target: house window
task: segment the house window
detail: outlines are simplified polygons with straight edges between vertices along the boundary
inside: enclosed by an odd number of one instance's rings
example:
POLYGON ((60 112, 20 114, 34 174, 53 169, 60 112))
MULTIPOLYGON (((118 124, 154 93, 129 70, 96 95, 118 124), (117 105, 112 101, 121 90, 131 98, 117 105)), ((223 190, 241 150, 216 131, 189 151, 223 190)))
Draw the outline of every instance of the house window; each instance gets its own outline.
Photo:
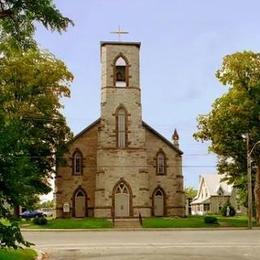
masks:
POLYGON ((218 195, 221 196, 225 195, 224 194, 224 192, 222 188, 220 186, 218 190, 218 195))
POLYGON ((128 78, 127 71, 127 64, 124 58, 120 56, 120 58, 119 56, 115 62, 114 69, 114 74, 115 86, 118 87, 126 87, 127 85, 127 76, 128 78))
POLYGON ((73 156, 73 173, 76 175, 81 175, 82 173, 82 154, 78 151, 76 151, 73 156))
POLYGON ((118 148, 124 148, 126 147, 126 143, 127 133, 126 128, 127 114, 125 109, 124 108, 120 108, 117 112, 117 144, 118 148))
POLYGON ((204 211, 208 211, 206 212, 210 211, 210 204, 204 204, 204 211))
POLYGON ((166 174, 165 163, 165 157, 164 153, 160 152, 157 155, 157 174, 160 175, 164 175, 166 174))

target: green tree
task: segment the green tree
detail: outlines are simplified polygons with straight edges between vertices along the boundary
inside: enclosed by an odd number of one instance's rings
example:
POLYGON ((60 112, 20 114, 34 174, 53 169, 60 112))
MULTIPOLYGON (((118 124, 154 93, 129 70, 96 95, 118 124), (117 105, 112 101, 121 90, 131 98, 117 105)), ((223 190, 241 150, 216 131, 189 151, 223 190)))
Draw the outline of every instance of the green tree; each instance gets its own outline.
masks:
POLYGON ((194 199, 195 198, 197 194, 197 190, 192 187, 186 187, 185 190, 185 194, 187 198, 191 198, 194 199))
MULTIPOLYGON (((246 142, 243 136, 248 133, 250 138, 250 148, 260 139, 260 122, 259 118, 260 108, 260 53, 246 52, 239 52, 225 57, 221 68, 217 71, 216 75, 221 83, 228 86, 228 92, 213 102, 212 109, 207 115, 200 115, 198 118, 198 131, 194 135, 195 139, 203 141, 211 141, 209 150, 218 155, 218 170, 229 183, 233 183, 236 187, 240 189, 243 196, 247 190, 247 183, 246 142)), ((253 169, 254 190, 256 210, 256 218, 259 223, 260 211, 260 163, 259 156, 260 150, 258 146, 252 155, 257 170, 253 169)))
POLYGON ((14 208, 19 205, 30 208, 37 202, 38 195, 46 193, 50 190, 48 183, 48 177, 53 171, 56 160, 62 154, 71 135, 64 118, 60 113, 62 108, 60 98, 64 96, 69 96, 69 85, 73 77, 64 64, 49 53, 40 52, 33 38, 36 25, 40 23, 47 29, 54 30, 61 32, 66 30, 69 24, 74 25, 69 18, 63 16, 51 0, 0 0, 0 130, 0 217, 8 218, 11 222, 9 226, 5 226, 0 222, 0 246, 10 246, 15 247, 19 244, 30 245, 24 241, 17 224, 12 221, 12 212, 10 208, 14 208))
POLYGON ((34 33, 35 29, 35 21, 41 24, 48 29, 55 30, 59 32, 65 31, 69 24, 73 24, 72 20, 68 18, 63 16, 59 10, 56 7, 52 0, 39 0, 35 1, 29 0, 0 0, 0 28, 1 38, 7 35, 11 35, 12 38, 17 40, 18 43, 22 45, 27 45, 32 43, 32 37, 34 33))
POLYGON ((47 200, 49 201, 45 201, 41 203, 40 204, 40 208, 54 208, 54 200, 47 200))
MULTIPOLYGON (((62 106, 59 98, 70 96, 70 92, 69 88, 73 77, 63 62, 57 59, 49 53, 34 49, 24 52, 17 49, 9 49, 8 45, 0 45, 0 49, 4 54, 0 59, 0 137, 0 217, 11 219, 12 213, 11 209, 20 206, 28 208, 33 204, 34 195, 44 194, 50 191, 48 180, 50 176, 55 170, 56 158, 60 158, 66 149, 66 143, 71 137, 71 133, 61 112, 62 106)), ((0 240, 1 246, 16 246, 15 240, 2 241, 5 236, 3 225, 0 228, 0 240)), ((7 227, 6 231, 11 231, 7 227)), ((18 231, 14 227, 13 231, 18 231)))

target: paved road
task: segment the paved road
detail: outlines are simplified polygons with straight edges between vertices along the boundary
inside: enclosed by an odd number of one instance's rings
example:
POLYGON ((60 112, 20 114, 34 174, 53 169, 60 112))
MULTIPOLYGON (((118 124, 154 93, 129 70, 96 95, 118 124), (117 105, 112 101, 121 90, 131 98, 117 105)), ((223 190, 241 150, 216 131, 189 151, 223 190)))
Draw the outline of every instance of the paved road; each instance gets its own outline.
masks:
POLYGON ((90 231, 74 232, 24 232, 25 238, 36 243, 38 248, 48 253, 50 260, 96 260, 100 259, 109 260, 143 260, 145 259, 154 260, 221 260, 225 259, 232 260, 260 260, 260 230, 255 230, 251 231, 245 230, 230 230, 202 231, 196 231, 100 231, 94 232, 90 231))

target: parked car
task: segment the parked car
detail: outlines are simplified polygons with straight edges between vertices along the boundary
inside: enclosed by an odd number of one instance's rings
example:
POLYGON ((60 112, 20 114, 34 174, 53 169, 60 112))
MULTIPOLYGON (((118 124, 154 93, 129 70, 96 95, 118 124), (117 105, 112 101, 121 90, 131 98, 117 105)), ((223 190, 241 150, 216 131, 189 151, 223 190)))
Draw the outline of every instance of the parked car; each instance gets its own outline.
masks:
POLYGON ((53 217, 54 215, 54 209, 52 208, 41 208, 41 210, 46 217, 53 217))
POLYGON ((27 210, 20 214, 21 217, 27 219, 38 217, 42 217, 45 216, 43 212, 38 210, 30 211, 27 210))

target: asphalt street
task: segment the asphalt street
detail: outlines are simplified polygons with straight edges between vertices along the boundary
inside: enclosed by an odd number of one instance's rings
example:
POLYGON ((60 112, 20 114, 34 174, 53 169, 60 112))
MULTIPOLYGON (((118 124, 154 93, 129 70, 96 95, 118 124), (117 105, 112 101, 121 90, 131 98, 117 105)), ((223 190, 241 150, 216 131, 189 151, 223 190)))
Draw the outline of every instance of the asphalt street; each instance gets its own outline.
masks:
POLYGON ((166 260, 221 260, 225 259, 232 260, 260 260, 260 230, 213 230, 211 231, 200 230, 196 231, 70 231, 64 232, 60 231, 36 232, 23 232, 26 239, 35 243, 38 249, 47 252, 50 260, 89 260, 93 259, 116 260, 133 260, 137 259, 166 260))

